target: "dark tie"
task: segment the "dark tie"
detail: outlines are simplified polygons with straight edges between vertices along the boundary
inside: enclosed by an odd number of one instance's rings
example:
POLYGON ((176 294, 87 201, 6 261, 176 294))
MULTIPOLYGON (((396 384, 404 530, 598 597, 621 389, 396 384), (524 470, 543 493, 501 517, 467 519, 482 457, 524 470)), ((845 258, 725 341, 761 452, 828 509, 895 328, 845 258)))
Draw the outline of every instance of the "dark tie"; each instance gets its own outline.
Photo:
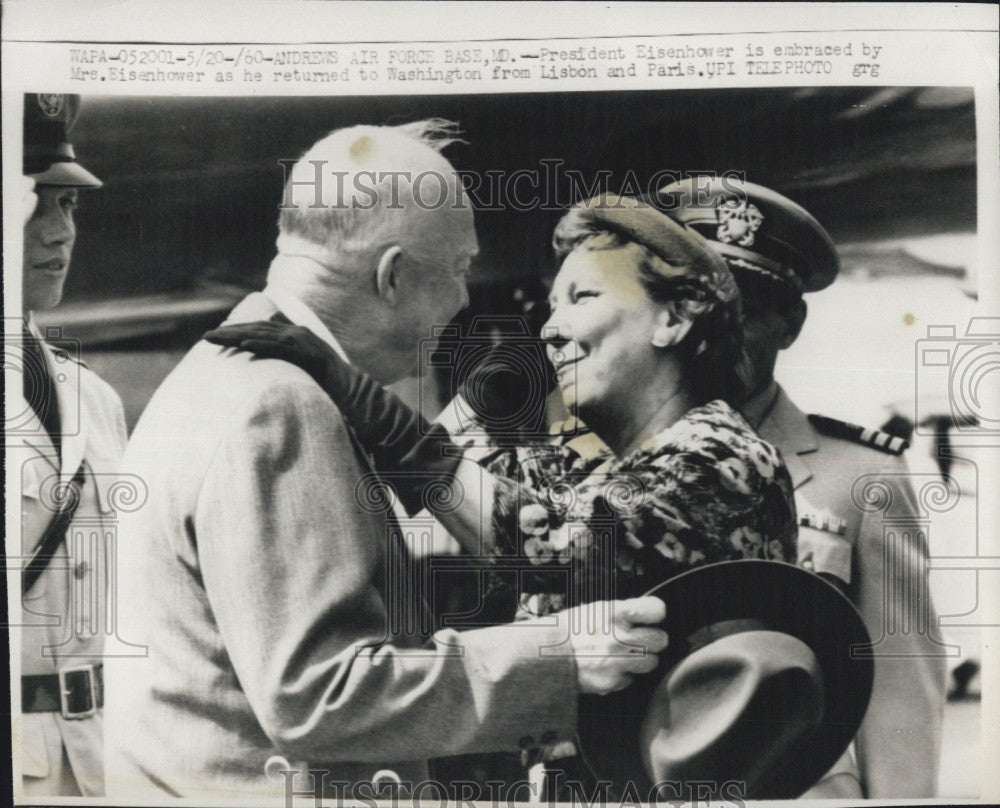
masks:
POLYGON ((45 349, 38 339, 25 328, 23 332, 23 349, 24 357, 23 390, 25 398, 48 433, 57 453, 61 453, 61 444, 60 423, 55 384, 49 371, 45 356, 45 349))

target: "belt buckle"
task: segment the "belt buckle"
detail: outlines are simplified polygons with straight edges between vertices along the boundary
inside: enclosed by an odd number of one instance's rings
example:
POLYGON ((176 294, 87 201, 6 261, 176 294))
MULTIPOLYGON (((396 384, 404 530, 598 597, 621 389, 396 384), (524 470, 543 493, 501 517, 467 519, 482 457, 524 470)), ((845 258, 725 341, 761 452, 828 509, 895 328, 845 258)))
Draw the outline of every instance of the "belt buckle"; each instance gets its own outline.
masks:
POLYGON ((97 698, 95 673, 93 663, 64 668, 58 671, 58 678, 60 694, 60 713, 64 719, 75 720, 87 718, 95 714, 97 710, 97 698), (79 692, 76 688, 72 687, 72 679, 77 679, 81 676, 86 677, 86 692, 89 697, 89 707, 82 709, 71 709, 70 698, 79 692))

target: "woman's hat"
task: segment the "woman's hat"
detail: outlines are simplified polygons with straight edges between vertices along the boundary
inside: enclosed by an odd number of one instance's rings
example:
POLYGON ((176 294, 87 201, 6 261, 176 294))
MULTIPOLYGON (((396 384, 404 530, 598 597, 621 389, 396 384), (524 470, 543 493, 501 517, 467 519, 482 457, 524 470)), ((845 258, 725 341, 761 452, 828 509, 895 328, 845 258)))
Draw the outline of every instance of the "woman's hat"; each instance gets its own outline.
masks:
POLYGON ((644 246, 662 260, 676 278, 686 278, 700 286, 719 302, 730 303, 739 297, 738 288, 726 264, 708 244, 701 234, 680 224, 659 210, 653 202, 646 198, 622 196, 606 193, 579 203, 570 211, 597 228, 616 233, 628 240, 644 246))
POLYGON ((869 635, 861 618, 848 599, 819 576, 793 565, 777 561, 741 560, 702 566, 671 579, 648 592, 666 602, 669 642, 657 671, 621 692, 602 697, 581 696, 578 720, 578 749, 593 774, 622 792, 629 788, 646 800, 657 784, 701 783, 700 788, 750 799, 784 799, 798 797, 818 781, 847 749, 864 717, 871 692, 873 672, 869 635))
POLYGON ((73 148, 68 139, 68 133, 79 111, 80 98, 77 94, 31 93, 24 95, 24 113, 23 174, 34 179, 36 185, 50 185, 95 188, 102 187, 102 182, 77 162, 73 148))

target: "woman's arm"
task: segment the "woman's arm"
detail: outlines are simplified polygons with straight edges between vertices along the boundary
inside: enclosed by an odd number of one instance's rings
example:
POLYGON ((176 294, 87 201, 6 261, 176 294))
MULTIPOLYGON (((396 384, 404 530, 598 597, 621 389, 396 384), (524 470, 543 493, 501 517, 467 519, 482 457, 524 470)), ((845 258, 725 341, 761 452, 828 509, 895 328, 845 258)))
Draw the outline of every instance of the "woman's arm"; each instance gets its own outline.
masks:
MULTIPOLYGON (((466 459, 443 426, 427 421, 369 375, 342 360, 333 349, 311 331, 277 317, 269 321, 224 326, 207 333, 205 339, 219 345, 249 351, 262 358, 273 358, 291 362, 309 373, 340 410, 361 447, 370 456, 381 480, 391 484, 407 513, 411 516, 427 508, 469 553, 477 555, 516 552, 516 535, 494 536, 494 525, 507 523, 495 517, 494 508, 497 502, 497 478, 477 463, 466 459)), ((524 488, 515 496, 500 497, 501 507, 514 507, 515 503, 540 501, 533 493, 524 488)))

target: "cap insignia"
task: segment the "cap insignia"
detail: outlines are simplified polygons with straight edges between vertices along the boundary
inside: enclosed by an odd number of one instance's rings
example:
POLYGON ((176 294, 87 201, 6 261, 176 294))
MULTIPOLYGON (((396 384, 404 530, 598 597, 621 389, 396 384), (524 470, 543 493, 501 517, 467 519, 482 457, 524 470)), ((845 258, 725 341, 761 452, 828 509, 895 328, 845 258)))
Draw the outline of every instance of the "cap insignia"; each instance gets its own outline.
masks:
POLYGON ((51 118, 56 118, 62 113, 65 101, 65 95, 61 94, 45 93, 39 93, 37 96, 38 104, 44 115, 51 118))
POLYGON ((727 202, 720 202, 716 209, 719 225, 716 235, 717 240, 723 243, 735 243, 743 248, 753 245, 756 232, 763 223, 764 216, 755 205, 744 200, 736 207, 727 202))

